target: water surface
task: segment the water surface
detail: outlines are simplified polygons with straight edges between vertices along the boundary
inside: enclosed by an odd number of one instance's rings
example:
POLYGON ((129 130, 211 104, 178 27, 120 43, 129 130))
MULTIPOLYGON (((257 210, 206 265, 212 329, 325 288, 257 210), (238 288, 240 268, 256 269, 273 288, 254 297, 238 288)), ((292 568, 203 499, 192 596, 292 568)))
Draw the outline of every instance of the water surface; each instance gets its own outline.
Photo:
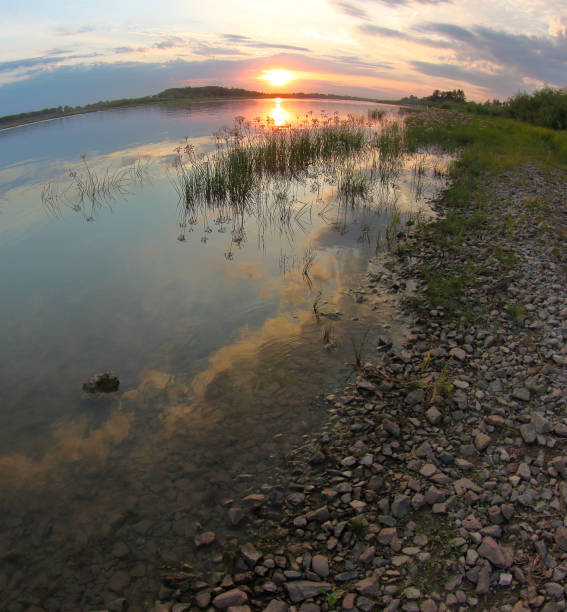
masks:
MULTIPOLYGON (((156 597, 161 566, 186 562, 213 563, 217 549, 196 553, 192 539, 201 526, 214 530, 221 542, 237 533, 226 525, 226 504, 253 491, 280 468, 286 453, 325 419, 324 409, 311 400, 352 377, 353 344, 388 333, 399 341, 403 328, 391 303, 374 294, 361 303, 355 291, 376 251, 376 240, 392 222, 394 207, 371 202, 346 207, 338 201, 334 184, 296 184, 287 191, 295 213, 285 224, 265 213, 239 217, 226 210, 210 210, 193 218, 180 207, 172 163, 186 136, 203 152, 213 149, 212 133, 241 117, 273 126, 289 121, 367 113, 369 105, 351 102, 255 100, 117 110, 71 117, 0 131, 0 275, 3 287, 0 308, 2 347, 0 426, 0 485, 2 489, 0 537, 0 609, 19 611, 35 605, 48 610, 92 609, 124 594, 136 609, 147 609, 156 597), (112 172, 125 171, 124 188, 94 202, 59 196, 68 188, 71 172, 112 172), (122 381, 118 393, 92 397, 80 387, 89 376, 112 370, 122 381), (318 321, 312 310, 316 299, 322 314, 318 321), (334 342, 325 347, 324 335, 334 342)), ((407 167, 384 196, 404 213, 422 208, 437 185, 429 165, 424 179, 416 187, 415 160, 407 160, 407 167)))

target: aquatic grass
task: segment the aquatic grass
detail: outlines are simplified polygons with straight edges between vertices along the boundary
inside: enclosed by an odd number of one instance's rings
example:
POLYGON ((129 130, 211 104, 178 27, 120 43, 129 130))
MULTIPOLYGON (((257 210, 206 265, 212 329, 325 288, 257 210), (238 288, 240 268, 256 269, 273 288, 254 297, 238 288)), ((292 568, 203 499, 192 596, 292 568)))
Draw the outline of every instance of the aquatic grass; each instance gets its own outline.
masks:
POLYGON ((42 187, 41 194, 41 202, 49 214, 58 217, 62 215, 62 206, 66 206, 72 210, 83 214, 87 221, 93 221, 95 212, 104 206, 108 207, 118 197, 129 193, 131 185, 136 184, 140 185, 148 179, 148 164, 140 158, 128 165, 115 169, 110 164, 101 169, 91 165, 84 154, 80 156, 81 163, 67 171, 68 182, 47 181, 42 187))
POLYGON ((359 200, 367 200, 370 198, 371 186, 371 180, 368 174, 363 170, 355 168, 352 164, 348 164, 340 170, 337 187, 337 192, 340 200, 352 206, 359 200))
POLYGON ((369 109, 368 112, 368 119, 372 121, 380 121, 384 118, 386 114, 386 110, 376 109, 369 109))
POLYGON ((229 203, 242 205, 248 201, 255 190, 259 188, 267 181, 278 177, 290 180, 302 180, 314 165, 324 162, 338 162, 363 151, 369 142, 368 129, 355 118, 339 121, 334 121, 313 127, 290 129, 254 130, 247 124, 240 123, 232 130, 226 130, 216 136, 216 149, 210 156, 198 158, 189 143, 184 147, 177 147, 175 165, 178 192, 187 205, 199 200, 209 204, 229 203))

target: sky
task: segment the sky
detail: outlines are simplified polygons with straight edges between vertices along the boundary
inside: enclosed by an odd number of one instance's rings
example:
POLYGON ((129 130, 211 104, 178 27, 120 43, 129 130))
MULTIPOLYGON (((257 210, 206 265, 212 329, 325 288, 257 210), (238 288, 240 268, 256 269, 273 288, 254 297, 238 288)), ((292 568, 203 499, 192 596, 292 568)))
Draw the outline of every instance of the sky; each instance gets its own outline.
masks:
POLYGON ((563 0, 263 0, 96 0, 28 0, 9 4, 3 0, 0 23, 0 116, 54 106, 84 104, 97 101, 154 94, 168 87, 218 85, 270 92, 319 92, 388 99, 409 95, 428 95, 435 89, 464 89, 468 99, 481 101, 494 98, 504 99, 520 91, 532 91, 543 86, 567 87, 567 7, 563 0), (287 70, 288 83, 266 81, 272 70, 287 70))

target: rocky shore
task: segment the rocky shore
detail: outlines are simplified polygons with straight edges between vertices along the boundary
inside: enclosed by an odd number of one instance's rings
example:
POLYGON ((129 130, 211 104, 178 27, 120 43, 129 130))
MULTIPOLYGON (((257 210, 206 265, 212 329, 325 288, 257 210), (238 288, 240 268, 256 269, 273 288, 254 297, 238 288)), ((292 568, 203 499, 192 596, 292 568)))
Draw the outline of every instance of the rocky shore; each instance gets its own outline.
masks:
MULTIPOLYGON (((220 545, 204 525, 194 543, 218 562, 213 572, 187 567, 164 570, 164 582, 154 612, 197 610, 247 612, 251 610, 317 612, 336 610, 429 612, 447 610, 558 611, 567 609, 567 238, 567 173, 527 167, 491 179, 483 220, 442 249, 427 225, 402 239, 396 251, 383 259, 380 270, 369 275, 359 294, 370 303, 385 292, 404 293, 418 282, 414 296, 401 297, 413 330, 404 348, 395 351, 386 340, 366 352, 355 382, 324 398, 330 415, 326 427, 288 458, 288 481, 270 483, 224 508, 239 537, 220 545), (444 305, 427 275, 429 270, 441 270, 447 282, 458 289, 444 305)), ((471 217, 479 211, 475 196, 462 212, 471 217)), ((108 609, 126 609, 127 601, 118 599, 108 609)), ((441 217, 448 212, 442 200, 436 204, 441 217)))

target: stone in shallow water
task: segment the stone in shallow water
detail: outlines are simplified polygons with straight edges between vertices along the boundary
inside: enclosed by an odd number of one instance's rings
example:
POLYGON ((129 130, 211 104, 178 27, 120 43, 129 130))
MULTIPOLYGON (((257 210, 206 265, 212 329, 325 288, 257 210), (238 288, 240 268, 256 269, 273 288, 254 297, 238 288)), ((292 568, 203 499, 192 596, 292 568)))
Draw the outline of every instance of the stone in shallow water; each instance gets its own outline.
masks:
POLYGON ((233 507, 228 510, 228 517, 230 522, 233 526, 237 526, 241 522, 244 517, 244 513, 240 507, 233 507))
POLYGON ((196 535, 194 540, 197 547, 201 547, 211 545, 215 540, 215 536, 214 532, 209 531, 196 535))
POLYGON ((114 376, 109 371, 100 375, 95 375, 89 378, 82 386, 83 390, 88 393, 109 393, 117 391, 120 383, 118 377, 114 376))

